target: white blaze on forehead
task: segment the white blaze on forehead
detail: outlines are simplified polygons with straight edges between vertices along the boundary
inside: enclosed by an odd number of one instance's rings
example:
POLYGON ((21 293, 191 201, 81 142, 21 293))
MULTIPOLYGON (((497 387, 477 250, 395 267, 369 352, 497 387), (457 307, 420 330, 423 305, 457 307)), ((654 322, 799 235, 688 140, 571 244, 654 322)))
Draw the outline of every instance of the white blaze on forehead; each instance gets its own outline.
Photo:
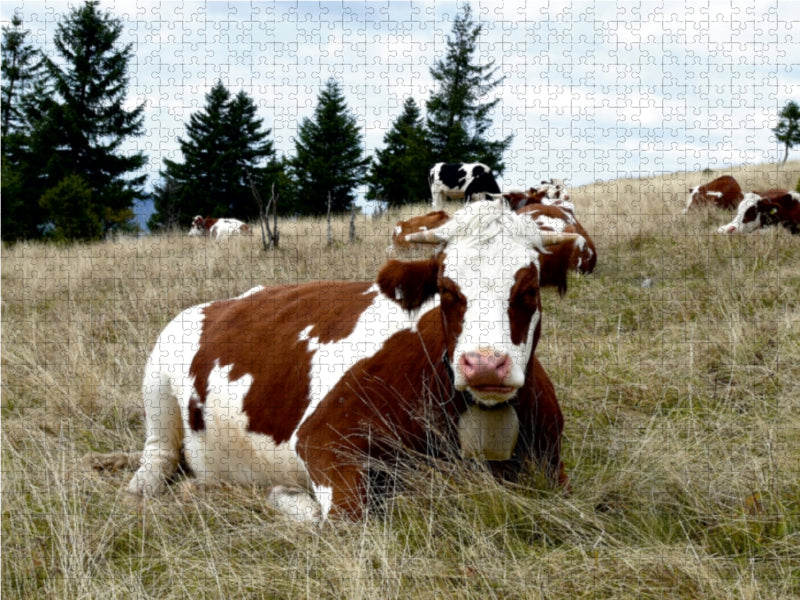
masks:
POLYGON ((499 243, 513 243, 542 250, 542 244, 538 226, 529 218, 521 216, 512 211, 504 199, 500 197, 494 199, 477 201, 469 204, 452 215, 451 219, 434 230, 438 239, 448 242, 448 253, 451 248, 463 246, 475 247, 499 243))
MULTIPOLYGON (((459 251, 448 247, 443 275, 455 281, 466 300, 466 310, 464 314, 462 328, 455 345, 453 361, 457 361, 465 353, 485 351, 506 354, 511 358, 512 368, 506 383, 518 387, 524 382, 524 370, 532 349, 533 336, 529 333, 519 345, 513 344, 511 338, 511 326, 509 318, 510 295, 517 271, 533 264, 539 266, 537 253, 532 249, 505 243, 499 240, 497 244, 476 249, 470 248, 459 251)), ((462 372, 456 368, 454 384, 462 390, 465 384, 462 372)), ((538 312, 531 320, 530 328, 538 324, 538 312)))

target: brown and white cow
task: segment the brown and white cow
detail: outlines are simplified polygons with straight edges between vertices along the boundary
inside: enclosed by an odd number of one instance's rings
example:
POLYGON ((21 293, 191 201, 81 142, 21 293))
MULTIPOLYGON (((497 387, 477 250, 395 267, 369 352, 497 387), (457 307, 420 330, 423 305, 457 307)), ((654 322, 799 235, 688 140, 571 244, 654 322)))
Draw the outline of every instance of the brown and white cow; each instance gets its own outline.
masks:
POLYGON ((500 189, 489 167, 481 163, 436 163, 429 172, 429 184, 431 192, 434 211, 443 210, 444 202, 446 198, 470 200, 486 198, 488 194, 500 194, 500 189))
POLYGON ((588 233, 576 218, 572 211, 562 206, 542 204, 530 204, 516 211, 533 219, 542 231, 550 231, 556 233, 572 233, 577 234, 576 238, 548 248, 548 252, 542 256, 541 279, 540 285, 545 286, 551 285, 556 286, 562 295, 566 290, 566 273, 569 268, 581 274, 589 274, 593 272, 597 262, 597 253, 595 245, 588 233))
POLYGON ((239 220, 231 218, 218 218, 204 217, 198 215, 193 218, 192 225, 189 232, 189 236, 207 236, 213 239, 223 239, 237 235, 252 235, 252 228, 245 223, 239 220))
POLYGON ((781 225, 794 234, 800 233, 800 193, 782 189, 772 189, 764 192, 757 192, 747 193, 737 208, 737 214, 731 223, 718 228, 719 233, 749 233, 762 228, 777 225, 781 225))
POLYGON ((541 182, 541 185, 532 187, 525 191, 512 191, 504 192, 503 196, 509 203, 514 210, 518 210, 526 206, 533 204, 545 204, 565 206, 574 212, 574 207, 570 201, 570 195, 567 188, 562 179, 549 179, 551 180, 541 182))
POLYGON ((449 220, 449 215, 444 211, 434 211, 423 215, 413 217, 407 220, 402 220, 397 222, 392 235, 392 248, 396 250, 401 249, 406 249, 412 245, 404 238, 407 234, 435 229, 449 220))
POLYGON ((271 503, 299 518, 361 517, 368 500, 368 460, 393 461, 408 451, 435 454, 442 449, 433 439, 447 439, 466 456, 488 459, 494 471, 512 478, 529 458, 542 465, 555 484, 569 484, 560 455, 563 419, 552 384, 534 355, 540 332, 539 263, 548 239, 531 219, 513 213, 498 200, 469 204, 431 234, 445 246, 428 260, 404 262, 390 259, 381 269, 375 282, 330 281, 254 289, 236 298, 195 306, 182 312, 164 328, 147 362, 142 386, 147 436, 140 466, 127 488, 134 495, 161 493, 178 465, 182 446, 186 462, 200 480, 272 485, 271 503), (443 436, 430 435, 433 427, 443 436))
POLYGON ((729 210, 734 210, 744 197, 739 183, 731 176, 726 175, 715 179, 710 182, 703 185, 697 186, 689 191, 686 207, 683 211, 685 215, 692 208, 710 204, 729 210))

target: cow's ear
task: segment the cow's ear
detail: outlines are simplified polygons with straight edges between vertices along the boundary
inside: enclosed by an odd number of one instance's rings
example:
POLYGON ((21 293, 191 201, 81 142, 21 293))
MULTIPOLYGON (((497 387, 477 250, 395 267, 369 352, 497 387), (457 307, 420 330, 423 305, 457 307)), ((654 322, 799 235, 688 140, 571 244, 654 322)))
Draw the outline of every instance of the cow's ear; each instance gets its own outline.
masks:
POLYGON ((389 260, 378 273, 377 281, 382 293, 394 300, 406 310, 410 310, 418 308, 427 300, 437 293, 438 289, 437 285, 439 262, 437 257, 426 260, 416 261, 407 261, 389 260))

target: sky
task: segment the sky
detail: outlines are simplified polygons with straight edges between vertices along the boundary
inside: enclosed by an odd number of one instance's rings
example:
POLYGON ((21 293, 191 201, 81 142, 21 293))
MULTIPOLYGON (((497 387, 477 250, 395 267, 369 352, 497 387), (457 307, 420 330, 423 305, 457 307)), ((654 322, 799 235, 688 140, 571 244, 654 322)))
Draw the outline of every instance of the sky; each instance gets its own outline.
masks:
MULTIPOLYGON (((492 114, 491 140, 514 134, 499 181, 503 189, 525 188, 551 177, 561 177, 574 187, 596 181, 780 161, 784 149, 772 135, 781 108, 790 100, 800 101, 800 2, 770 1, 611 2, 493 1, 471 2, 474 21, 484 26, 475 59, 482 64, 493 61, 504 81, 491 94, 502 99, 492 114)), ((313 113, 320 90, 331 77, 339 81, 349 107, 363 132, 365 157, 374 155, 409 95, 422 107, 436 88, 429 69, 444 57, 454 18, 463 2, 182 2, 151 0, 102 1, 99 6, 124 22, 121 44, 133 43, 134 58, 130 66, 129 106, 145 103, 144 135, 129 141, 127 149, 145 151, 150 186, 158 181, 164 158, 182 161, 178 143, 191 114, 204 109, 207 91, 219 80, 233 93, 243 90, 253 99, 280 155, 293 156, 298 125, 313 113)), ((55 59, 53 33, 75 2, 4 0, 0 6, 0 19, 5 27, 16 12, 30 31, 29 41, 55 59)))

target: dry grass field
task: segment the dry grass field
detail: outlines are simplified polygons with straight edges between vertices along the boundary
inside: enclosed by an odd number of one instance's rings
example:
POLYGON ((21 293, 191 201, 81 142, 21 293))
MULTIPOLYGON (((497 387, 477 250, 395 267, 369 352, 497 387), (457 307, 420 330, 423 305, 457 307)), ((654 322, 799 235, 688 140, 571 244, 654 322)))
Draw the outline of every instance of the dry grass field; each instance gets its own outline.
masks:
MULTIPOLYGON (((335 223, 336 244, 327 247, 324 224, 312 221, 283 222, 281 249, 262 252, 259 236, 220 243, 174 235, 66 246, 23 244, 2 247, 2 595, 3 599, 254 598, 449 598, 782 599, 800 597, 800 238, 780 229, 735 238, 714 233, 731 215, 712 208, 683 215, 687 188, 729 172, 748 190, 798 185, 800 161, 713 172, 613 181, 572 190, 577 214, 599 248, 598 268, 590 277, 571 276, 565 298, 545 289, 542 339, 537 351, 555 384, 566 420, 563 454, 574 490, 569 497, 550 489, 534 469, 517 485, 499 485, 482 469, 457 465, 440 471, 412 464, 386 507, 364 521, 315 527, 288 522, 266 505, 261 489, 173 486, 167 495, 136 505, 123 493, 131 471, 95 473, 80 461, 87 452, 140 451, 144 436, 139 388, 143 364, 161 328, 182 309, 194 303, 233 296, 257 285, 327 279, 370 280, 382 264, 397 214, 357 220, 358 242, 348 243, 346 221, 335 223)), ((402 215, 421 214, 428 206, 415 206, 402 215)))

